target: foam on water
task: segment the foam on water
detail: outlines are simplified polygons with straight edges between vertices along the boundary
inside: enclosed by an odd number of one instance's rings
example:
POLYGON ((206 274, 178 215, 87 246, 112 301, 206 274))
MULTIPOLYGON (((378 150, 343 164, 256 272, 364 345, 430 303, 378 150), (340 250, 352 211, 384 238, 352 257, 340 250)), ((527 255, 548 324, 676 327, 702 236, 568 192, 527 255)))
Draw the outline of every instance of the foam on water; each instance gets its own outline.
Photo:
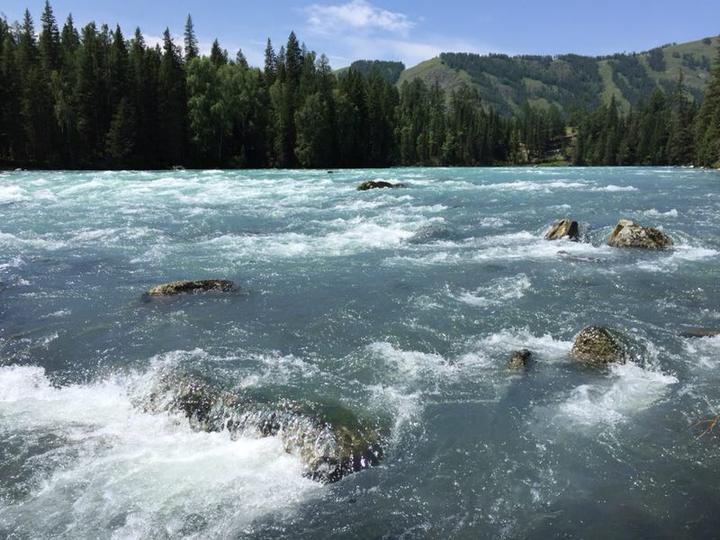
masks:
POLYGON ((36 537, 60 534, 64 538, 105 537, 111 530, 114 538, 153 538, 159 535, 187 535, 194 530, 196 537, 221 537, 234 531, 251 529, 253 520, 271 512, 276 516, 290 515, 300 502, 316 495, 323 488, 304 477, 300 459, 285 452, 278 438, 253 439, 242 437, 233 440, 227 433, 205 433, 192 431, 184 419, 167 415, 144 414, 133 407, 129 394, 131 386, 139 382, 120 377, 90 384, 54 387, 40 367, 7 366, 0 369, 0 427, 4 438, 31 445, 40 437, 53 436, 65 442, 58 447, 47 449, 38 459, 56 465, 49 470, 39 469, 29 482, 28 496, 0 509, 0 524, 18 533, 36 537))
POLYGON ((29 197, 24 189, 17 185, 0 185, 0 204, 10 203, 24 201, 29 200, 29 197))
POLYGON ((704 369, 712 369, 717 368, 720 363, 720 335, 718 336, 699 338, 691 338, 684 340, 683 346, 685 350, 692 359, 692 365, 700 367, 704 369))
MULTIPOLYGON (((503 362, 507 360, 507 354, 518 349, 529 349, 539 358, 546 362, 565 361, 572 346, 572 342, 556 338, 549 334, 538 335, 533 333, 528 328, 508 328, 474 341, 474 348, 494 357, 502 358, 503 362)), ((463 358, 467 360, 472 359, 472 354, 463 358)))
POLYGON ((671 386, 679 382, 677 377, 652 369, 642 367, 634 363, 612 365, 609 379, 602 379, 594 383, 583 384, 575 388, 567 399, 559 405, 557 422, 588 426, 603 424, 611 426, 626 421, 630 416, 640 413, 665 396, 671 386))
POLYGON ((503 305, 513 300, 521 298, 530 290, 532 285, 526 274, 521 274, 511 277, 494 279, 488 286, 478 288, 473 291, 463 291, 456 295, 450 294, 451 297, 459 301, 475 307, 485 307, 503 305))

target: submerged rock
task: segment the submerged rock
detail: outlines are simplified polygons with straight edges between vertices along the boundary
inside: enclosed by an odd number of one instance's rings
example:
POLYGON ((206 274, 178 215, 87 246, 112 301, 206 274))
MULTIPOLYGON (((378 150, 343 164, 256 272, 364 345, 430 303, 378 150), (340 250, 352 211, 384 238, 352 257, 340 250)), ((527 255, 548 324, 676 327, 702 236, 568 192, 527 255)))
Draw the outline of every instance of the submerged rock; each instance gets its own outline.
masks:
POLYGON ((177 281, 159 285, 148 290, 146 294, 150 296, 170 296, 187 293, 194 293, 214 290, 219 291, 226 292, 234 290, 235 286, 233 282, 228 280, 210 279, 208 280, 182 281, 177 281))
POLYGON ((695 328, 684 331, 680 334, 682 337, 695 338, 699 338, 720 336, 720 329, 695 328))
POLYGON ((574 241, 579 240, 580 235, 578 222, 570 219, 562 219, 555 222, 545 235, 545 240, 558 240, 562 238, 567 238, 574 241))
POLYGON ((386 430, 359 417, 353 412, 338 404, 305 403, 255 394, 222 391, 203 378, 189 375, 174 375, 164 379, 142 403, 145 412, 179 412, 185 415, 194 429, 211 432, 227 431, 231 433, 263 437, 276 436, 280 438, 286 451, 299 456, 304 464, 306 476, 323 483, 335 482, 347 475, 378 464, 383 456, 382 444, 386 430))
POLYGON ((608 245, 615 247, 620 247, 652 249, 664 249, 673 245, 673 241, 667 234, 656 228, 642 226, 626 219, 621 219, 618 223, 613 231, 608 238, 608 245))
POLYGON ((511 370, 522 370, 527 368, 531 365, 533 361, 533 357, 532 352, 526 349, 521 349, 523 350, 514 351, 511 356, 507 364, 507 368, 511 370))
POLYGON ((585 363, 592 364, 623 363, 626 358, 626 348, 618 336, 613 332, 604 327, 590 326, 583 329, 576 337, 570 354, 574 359, 585 363))
POLYGON ((363 191, 372 189, 385 188, 403 188, 407 186, 401 183, 395 184, 385 181, 365 181, 358 186, 356 190, 363 191))

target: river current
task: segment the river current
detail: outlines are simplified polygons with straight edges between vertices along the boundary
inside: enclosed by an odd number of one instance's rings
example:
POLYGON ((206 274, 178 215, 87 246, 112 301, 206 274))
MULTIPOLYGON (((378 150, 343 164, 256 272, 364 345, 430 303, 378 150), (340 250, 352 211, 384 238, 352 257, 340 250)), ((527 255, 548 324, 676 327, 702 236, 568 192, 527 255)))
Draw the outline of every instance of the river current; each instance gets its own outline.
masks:
POLYGON ((720 531, 720 431, 703 434, 704 422, 720 414, 720 337, 686 338, 680 334, 690 328, 720 328, 720 172, 663 168, 560 168, 410 169, 305 171, 0 172, 0 538, 56 538, 710 538, 720 531), (309 479, 302 457, 275 435, 198 430, 184 415, 141 406, 165 373, 197 372, 229 392, 259 392, 300 402, 340 404, 345 410, 388 426, 380 464, 326 484, 309 479), (586 368, 568 358, 575 334, 592 323, 623 332, 636 346, 632 362, 605 368, 586 368), (620 217, 659 227, 673 238, 675 246, 666 252, 611 248, 604 242, 620 217), (232 279, 239 290, 154 299, 142 295, 152 286, 176 279, 232 279), (554 220, 565 216, 580 221, 583 241, 545 241, 542 236, 554 220), (529 348, 537 361, 526 373, 509 372, 505 366, 512 351, 529 348), (356 191, 363 180, 403 182, 406 188, 356 191))

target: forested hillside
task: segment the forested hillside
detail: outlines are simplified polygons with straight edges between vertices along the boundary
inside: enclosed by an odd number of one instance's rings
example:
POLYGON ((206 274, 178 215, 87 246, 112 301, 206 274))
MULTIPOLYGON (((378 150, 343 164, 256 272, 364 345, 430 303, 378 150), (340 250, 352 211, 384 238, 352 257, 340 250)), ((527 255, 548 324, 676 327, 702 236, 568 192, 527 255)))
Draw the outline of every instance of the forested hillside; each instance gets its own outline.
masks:
MULTIPOLYGON (((600 96, 595 60, 571 55, 557 59, 489 57, 444 54, 443 77, 408 77, 400 63, 360 62, 336 74, 325 56, 307 50, 293 32, 279 50, 268 41, 263 68, 250 67, 241 50, 231 56, 216 40, 209 55, 201 56, 191 17, 187 19, 182 48, 166 28, 161 45, 149 46, 138 28, 128 40, 121 29, 90 23, 78 30, 70 15, 60 29, 50 5, 46 3, 38 32, 29 11, 19 24, 0 20, 0 162, 5 167, 61 168, 274 167, 383 167, 397 165, 448 165, 463 166, 530 163, 711 165, 720 162, 720 64, 716 68, 706 99, 698 109, 700 85, 678 71, 670 84, 658 70, 658 84, 630 83, 621 95, 600 96), (478 79, 505 83, 516 104, 484 96, 478 79), (547 94, 512 92, 512 80, 539 81, 547 94), (465 67, 453 71, 444 62, 465 67)), ((602 59, 604 63, 649 62, 658 69, 671 63, 665 53, 602 59)), ((618 81, 635 81, 627 68, 618 81)), ((704 59, 693 75, 706 72, 704 59)), ((422 67, 432 72, 437 64, 422 67)))
POLYGON ((532 106, 546 107, 554 104, 566 113, 576 108, 594 109, 603 104, 608 105, 613 97, 622 111, 627 111, 641 99, 646 98, 657 88, 671 93, 680 72, 682 72, 688 94, 696 101, 701 101, 720 39, 716 37, 683 44, 672 44, 636 54, 619 54, 603 57, 591 57, 568 54, 559 56, 512 56, 493 54, 484 56, 464 53, 446 53, 406 70, 401 74, 400 82, 419 78, 429 84, 437 82, 445 89, 450 89, 462 82, 469 82, 475 86, 484 102, 504 115, 516 114, 528 100, 532 106))

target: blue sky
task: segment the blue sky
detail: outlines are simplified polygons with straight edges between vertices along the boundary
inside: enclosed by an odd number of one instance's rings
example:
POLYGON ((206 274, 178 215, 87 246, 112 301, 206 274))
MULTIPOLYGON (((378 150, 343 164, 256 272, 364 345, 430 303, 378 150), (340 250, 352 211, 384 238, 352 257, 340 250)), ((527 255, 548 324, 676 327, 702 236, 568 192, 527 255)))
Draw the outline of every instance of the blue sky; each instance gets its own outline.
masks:
MULTIPOLYGON (((582 0, 487 0, 481 1, 459 0, 430 1, 426 0, 231 0, 196 2, 185 0, 130 0, 116 1, 92 0, 55 0, 52 5, 59 20, 63 20, 71 11, 78 25, 91 21, 120 24, 127 35, 139 25, 150 42, 159 37, 166 26, 181 39, 186 15, 191 12, 202 48, 207 50, 215 37, 233 54, 242 47, 252 64, 261 64, 265 40, 269 36, 278 48, 292 29, 311 49, 328 54, 334 67, 341 67, 361 58, 402 60, 409 66, 445 51, 557 54, 569 52, 594 55, 617 52, 645 50, 664 43, 688 41, 720 33, 720 0, 653 1, 617 0, 592 1, 582 0)), ((3 0, 0 10, 10 20, 20 19, 25 8, 29 8, 38 24, 44 0, 3 0)))

